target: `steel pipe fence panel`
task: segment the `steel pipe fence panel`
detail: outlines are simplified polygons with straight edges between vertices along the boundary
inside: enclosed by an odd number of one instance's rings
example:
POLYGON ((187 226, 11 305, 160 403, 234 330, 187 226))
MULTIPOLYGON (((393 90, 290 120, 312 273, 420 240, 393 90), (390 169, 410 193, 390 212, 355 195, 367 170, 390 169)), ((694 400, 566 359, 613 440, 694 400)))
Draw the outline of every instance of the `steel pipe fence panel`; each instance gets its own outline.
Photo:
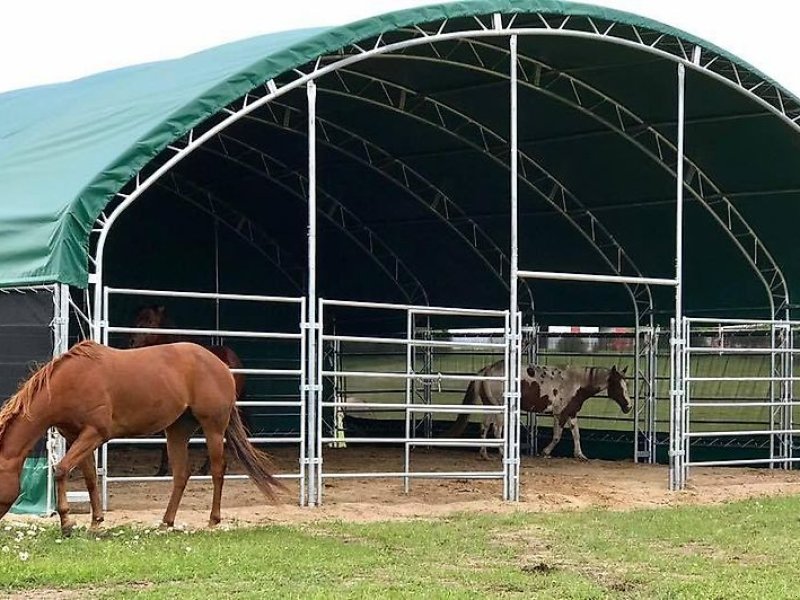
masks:
POLYGON ((795 435, 800 434, 800 424, 795 424, 793 416, 794 406, 800 404, 794 395, 794 382, 800 379, 794 376, 793 365, 798 356, 793 340, 800 331, 800 324, 789 320, 685 318, 681 335, 683 346, 680 359, 684 364, 682 383, 686 391, 682 401, 682 413, 686 416, 684 429, 678 432, 684 451, 682 469, 684 486, 691 467, 764 465, 773 468, 791 469, 796 461, 793 455, 795 435), (767 457, 702 460, 692 459, 693 441, 710 439, 715 441, 746 439, 767 453, 767 457), (727 423, 706 419, 703 411, 726 411, 729 416, 727 423), (714 361, 721 362, 724 370, 720 375, 707 373, 714 361), (740 415, 738 420, 731 420, 733 415, 740 415))
MULTIPOLYGON (((305 325, 307 321, 307 300, 302 297, 200 292, 173 290, 153 290, 130 288, 114 288, 106 286, 102 293, 100 328, 102 343, 109 345, 109 335, 116 333, 148 333, 164 335, 211 337, 257 343, 262 352, 270 349, 265 344, 289 343, 288 356, 278 360, 297 364, 297 368, 260 368, 252 367, 232 368, 230 372, 246 375, 257 382, 297 381, 297 388, 292 394, 297 400, 282 399, 278 396, 270 395, 271 399, 260 400, 256 399, 237 400, 236 405, 239 409, 246 408, 260 409, 264 415, 297 415, 299 434, 271 433, 267 435, 252 434, 247 438, 251 443, 270 446, 283 445, 297 446, 298 463, 297 470, 275 474, 278 478, 299 481, 299 503, 304 505, 306 498, 307 437, 306 422, 307 403, 306 398, 307 386, 305 325), (112 297, 144 297, 177 298, 188 300, 223 302, 238 306, 243 303, 262 306, 271 312, 273 306, 282 305, 295 314, 293 321, 285 326, 296 328, 296 332, 233 329, 129 327, 112 324, 109 317, 112 297), (263 413, 271 408, 279 412, 263 413)), ((124 446, 140 447, 151 446, 162 448, 166 445, 166 437, 130 437, 110 440, 101 447, 98 471, 104 508, 108 506, 110 484, 171 481, 171 476, 115 475, 110 472, 114 459, 109 459, 109 448, 124 446)), ((204 445, 204 436, 196 436, 189 439, 190 445, 204 445)), ((227 480, 248 479, 246 475, 226 475, 227 480)), ((211 480, 210 476, 192 476, 191 480, 204 481, 211 480)))
POLYGON ((477 381, 498 383, 504 392, 508 383, 507 366, 502 376, 477 374, 473 369, 465 373, 452 366, 465 350, 482 349, 484 353, 472 352, 465 354, 488 360, 507 357, 509 319, 508 311, 451 307, 433 307, 391 303, 320 299, 318 314, 319 323, 318 338, 322 344, 318 362, 318 380, 324 383, 321 399, 317 401, 317 446, 316 503, 322 502, 325 479, 389 477, 403 479, 403 490, 410 493, 412 480, 416 478, 457 476, 481 479, 507 479, 509 472, 505 465, 503 471, 443 471, 431 474, 413 469, 414 449, 419 447, 456 448, 492 448, 508 452, 509 427, 504 427, 500 436, 486 439, 470 437, 460 438, 437 437, 433 435, 433 414, 501 416, 509 423, 506 403, 496 406, 455 404, 432 400, 435 394, 464 393, 462 389, 441 389, 440 382, 459 383, 477 381), (401 447, 402 471, 343 473, 327 467, 325 457, 337 448, 348 444, 394 446, 401 447), (338 428, 339 415, 354 416, 373 413, 379 414, 392 413, 402 415, 402 432, 397 435, 365 435, 338 428), (333 330, 347 325, 347 315, 380 313, 390 313, 391 322, 404 323, 405 333, 394 337, 347 333, 333 330), (475 339, 463 327, 458 340, 448 329, 434 328, 434 322, 469 319, 472 323, 477 318, 493 323, 501 322, 502 327, 489 327, 503 334, 503 343, 475 339), (434 363, 449 360, 451 365, 446 372, 438 372, 434 363), (370 347, 374 350, 347 352, 349 348, 370 347), (381 351, 389 346, 397 346, 400 351, 381 351), (403 381, 404 385, 389 385, 393 381, 403 381), (325 422, 332 411, 333 423, 325 422), (374 400, 375 396, 388 398, 383 401, 374 400), (353 401, 354 397, 363 397, 364 401, 353 401))

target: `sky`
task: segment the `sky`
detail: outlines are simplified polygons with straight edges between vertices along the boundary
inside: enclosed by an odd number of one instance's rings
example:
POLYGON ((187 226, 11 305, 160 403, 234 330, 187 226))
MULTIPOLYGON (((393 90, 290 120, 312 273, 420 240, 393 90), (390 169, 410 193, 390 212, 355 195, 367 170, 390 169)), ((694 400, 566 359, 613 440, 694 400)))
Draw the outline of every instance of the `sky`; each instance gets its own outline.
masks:
MULTIPOLYGON (((138 0, 134 2, 119 2, 112 0, 32 0, 4 5, 0 28, 0 92, 43 84, 64 81, 123 66, 177 57, 227 42, 276 31, 312 26, 341 24, 380 13, 432 3, 418 0, 320 0, 290 1, 268 0, 225 0, 213 3, 201 3, 196 0, 138 0)), ((738 0, 596 0, 592 3, 637 13, 675 26, 721 46, 752 64, 800 96, 800 70, 796 65, 800 53, 800 39, 796 27, 800 11, 800 3, 793 0, 761 0, 757 3, 738 0)))

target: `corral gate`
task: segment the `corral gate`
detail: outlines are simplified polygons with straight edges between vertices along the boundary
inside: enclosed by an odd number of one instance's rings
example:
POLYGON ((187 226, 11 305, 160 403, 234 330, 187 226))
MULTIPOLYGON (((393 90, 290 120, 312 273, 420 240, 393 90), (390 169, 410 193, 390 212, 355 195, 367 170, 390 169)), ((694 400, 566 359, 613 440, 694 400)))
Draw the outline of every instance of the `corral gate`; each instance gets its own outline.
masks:
POLYGON ((787 469, 800 459, 794 456, 794 436, 800 434, 800 427, 794 421, 794 407, 799 403, 795 400, 794 385, 800 378, 794 376, 794 362, 798 354, 793 338, 800 326, 798 321, 697 318, 687 318, 672 322, 672 360, 679 368, 674 369, 670 383, 671 411, 670 452, 671 458, 670 481, 673 488, 683 488, 686 484, 691 467, 765 465, 787 469), (697 460, 692 457, 692 441, 704 438, 724 448, 731 448, 735 440, 744 438, 763 456, 755 458, 718 458, 711 460, 697 460))
MULTIPOLYGON (((503 480, 503 498, 509 501, 518 497, 519 475, 515 468, 520 454, 518 437, 512 433, 518 429, 518 415, 509 401, 510 377, 510 311, 320 299, 318 313, 319 325, 319 349, 315 381, 333 383, 334 393, 330 398, 323 394, 323 385, 317 386, 318 398, 314 411, 316 447, 309 446, 309 503, 322 503, 324 481, 332 479, 374 478, 397 478, 403 480, 406 493, 410 490, 412 480, 421 478, 498 479, 503 480), (481 445, 502 450, 502 470, 418 470, 413 468, 412 451, 418 447, 469 447, 477 450, 481 445), (394 445, 403 447, 402 469, 344 471, 325 468, 326 448, 352 444, 394 445), (499 415, 505 425, 501 434, 493 439, 436 437, 432 435, 430 416, 435 413, 456 415, 463 414, 499 415), (418 318, 427 320, 432 317, 483 319, 495 326, 501 325, 504 334, 502 342, 449 339, 431 339, 429 328, 418 326, 418 318), (325 347, 342 345, 358 346, 380 346, 396 348, 405 355, 405 371, 389 370, 379 362, 376 367, 349 367, 338 359, 331 366, 324 363, 325 347), (478 349, 503 361, 503 375, 479 375, 472 372, 434 372, 430 356, 433 348, 448 349, 478 349), (431 402, 431 387, 452 382, 497 381, 502 384, 504 402, 499 406, 471 405, 431 402), (388 314, 406 323, 402 336, 377 336, 340 334, 333 331, 331 315, 348 310, 388 314), (402 413, 404 422, 403 436, 347 436, 341 426, 340 414, 361 411, 402 413), (341 393, 346 381, 398 381, 403 385, 402 402, 373 401, 376 395, 389 394, 387 390, 369 389, 371 398, 365 402, 341 393)), ((341 353, 334 351, 330 355, 341 358, 341 353)))
MULTIPOLYGON (((99 323, 100 341, 108 346, 110 334, 148 333, 186 337, 195 341, 199 338, 222 343, 225 339, 252 340, 267 343, 283 342, 294 346, 294 365, 290 368, 270 368, 248 365, 247 357, 242 357, 244 368, 230 370, 235 373, 241 373, 249 378, 288 379, 297 381, 294 396, 283 399, 248 399, 236 401, 239 407, 258 407, 266 410, 289 409, 299 417, 299 434, 250 437, 251 442, 259 444, 289 444, 298 446, 298 464, 296 469, 277 473, 277 478, 297 480, 299 484, 299 499, 302 504, 306 495, 307 434, 306 429, 307 389, 305 325, 307 321, 305 297, 294 297, 194 292, 184 291, 117 288, 105 286, 103 290, 102 318, 99 323), (181 328, 150 328, 115 325, 109 321, 111 298, 122 296, 145 298, 161 298, 184 299, 217 303, 224 302, 238 304, 248 303, 272 307, 281 306, 294 308, 297 318, 281 331, 181 328)), ((142 437, 113 439, 103 445, 100 450, 99 473, 104 508, 108 508, 109 484, 172 480, 170 476, 111 474, 110 470, 113 465, 109 460, 109 447, 113 445, 165 445, 165 436, 146 438, 142 437)), ((189 444, 205 444, 205 437, 192 437, 189 444)), ((193 475, 191 480, 210 480, 211 476, 193 475)), ((226 479, 243 479, 248 476, 227 474, 226 479)))

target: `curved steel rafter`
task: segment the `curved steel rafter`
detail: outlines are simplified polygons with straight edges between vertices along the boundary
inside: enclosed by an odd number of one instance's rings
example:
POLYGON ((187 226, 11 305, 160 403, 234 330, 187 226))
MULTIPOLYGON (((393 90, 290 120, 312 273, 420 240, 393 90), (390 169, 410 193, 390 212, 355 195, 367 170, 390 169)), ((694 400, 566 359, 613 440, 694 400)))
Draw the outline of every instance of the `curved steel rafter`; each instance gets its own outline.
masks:
MULTIPOLYGON (((317 185, 318 212, 351 240, 375 262, 379 269, 392 280, 409 303, 420 302, 428 303, 428 296, 423 285, 397 254, 370 228, 333 196, 322 189, 317 185)), ((302 201, 307 202, 307 177, 265 152, 228 135, 220 134, 216 140, 219 148, 215 149, 207 145, 202 150, 226 159, 268 180, 302 201), (239 148, 239 154, 232 154, 235 148, 239 148)))
POLYGON ((304 288, 301 282, 306 268, 284 249, 256 223, 251 219, 205 188, 173 172, 159 181, 157 185, 212 217, 227 228, 260 254, 278 270, 292 285, 295 290, 302 293, 304 288))
MULTIPOLYGON (((415 90, 368 75, 340 68, 325 86, 318 85, 319 92, 342 96, 374 105, 413 118, 455 138, 470 147, 487 155, 502 168, 508 170, 508 143, 500 134, 446 104, 419 94, 415 90), (337 88, 331 87, 335 80, 337 88)), ((622 247, 594 214, 556 178, 527 153, 519 151, 519 175, 522 182, 563 216, 587 241, 615 274, 642 276, 641 272, 622 247)), ((653 302, 649 286, 640 284, 634 285, 625 284, 633 301, 637 321, 652 313, 653 302)))
MULTIPOLYGON (((678 150, 673 142, 624 105, 579 78, 559 70, 544 62, 520 55, 520 72, 519 85, 532 89, 582 112, 630 142, 675 178, 678 150)), ((684 156, 686 167, 685 185, 694 198, 709 211, 716 222, 720 225, 754 270, 768 293, 773 317, 779 317, 789 305, 788 286, 782 271, 763 243, 728 197, 705 171, 689 158, 684 156)), ((509 75, 501 69, 493 69, 491 65, 503 65, 508 59, 508 49, 478 40, 466 39, 457 43, 470 45, 471 52, 465 54, 473 63, 449 60, 438 51, 432 52, 433 56, 422 56, 397 53, 382 58, 421 60, 468 68, 502 79, 508 79, 509 75)))
MULTIPOLYGON (((316 119, 319 130, 318 139, 342 154, 375 172, 395 185, 434 214, 450 229, 460 237, 489 268, 505 290, 509 289, 508 279, 510 264, 508 256, 483 229, 480 225, 468 216, 452 198, 427 178, 406 163, 392 156, 382 147, 318 115, 316 119)), ((304 135, 303 120, 304 113, 300 109, 274 101, 267 106, 271 122, 255 116, 249 116, 248 120, 274 127, 279 125, 283 129, 304 135)), ((530 304, 530 311, 534 311, 534 297, 529 283, 524 281, 520 284, 527 292, 530 304)))
MULTIPOLYGON (((466 38, 472 39, 514 35, 522 37, 562 37, 600 41, 640 50, 649 54, 684 64, 687 69, 699 72, 751 98, 777 116, 787 125, 800 132, 800 104, 756 73, 742 70, 731 60, 714 49, 693 46, 690 52, 681 38, 635 25, 629 25, 578 15, 556 18, 545 13, 527 13, 520 19, 520 13, 506 14, 497 13, 476 17, 470 21, 446 19, 410 29, 347 45, 330 55, 320 57, 304 69, 298 68, 257 86, 227 107, 173 141, 157 159, 148 164, 145 174, 140 171, 116 196, 122 202, 107 217, 101 214, 96 232, 99 236, 94 257, 89 257, 95 268, 91 278, 94 283, 102 282, 104 245, 109 231, 118 216, 147 189, 176 164, 223 130, 265 104, 311 81, 342 68, 376 56, 436 42, 466 38)), ((94 295, 97 307, 101 302, 101 291, 97 285, 94 295)), ((99 333, 99 323, 95 328, 99 333)))

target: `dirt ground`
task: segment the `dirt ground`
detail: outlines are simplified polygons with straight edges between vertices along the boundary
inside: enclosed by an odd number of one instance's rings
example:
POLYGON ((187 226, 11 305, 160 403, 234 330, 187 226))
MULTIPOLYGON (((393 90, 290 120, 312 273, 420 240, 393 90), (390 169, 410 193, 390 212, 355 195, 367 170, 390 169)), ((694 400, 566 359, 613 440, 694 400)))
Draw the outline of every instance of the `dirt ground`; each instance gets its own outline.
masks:
MULTIPOLYGON (((712 468, 696 469, 691 472, 689 490, 677 493, 667 491, 668 473, 666 466, 635 465, 631 462, 590 461, 586 463, 570 459, 527 457, 522 462, 522 501, 518 504, 502 502, 502 482, 498 480, 436 479, 414 480, 409 495, 404 494, 402 479, 335 479, 325 481, 323 506, 311 509, 298 507, 296 482, 287 482, 290 489, 276 504, 269 504, 249 481, 227 481, 223 493, 223 522, 228 525, 309 522, 319 520, 366 521, 436 517, 466 511, 500 514, 516 511, 556 511, 600 507, 618 510, 689 504, 708 504, 746 498, 800 493, 800 471, 770 471, 766 469, 712 468)), ((110 502, 106 525, 137 524, 152 526, 159 522, 170 492, 170 482, 110 483, 110 502)), ((368 470, 382 472, 402 470, 402 449, 380 447, 351 447, 346 449, 326 449, 324 455, 326 472, 368 470)), ((500 460, 480 461, 475 450, 434 449, 419 448, 413 451, 412 466, 415 471, 501 470, 500 460)), ((211 497, 210 482, 189 483, 176 524, 192 528, 206 525, 211 497)), ((153 475, 158 464, 159 450, 117 449, 111 454, 112 474, 153 475)), ((297 464, 296 450, 277 448, 271 452, 279 469, 286 470, 297 464)), ((88 523, 88 505, 74 504, 73 509, 80 524, 88 523)), ((199 467, 204 457, 198 452, 192 456, 195 467, 199 467)), ((81 489, 80 480, 71 483, 71 489, 81 489)), ((241 472, 234 463, 228 472, 241 472)))

